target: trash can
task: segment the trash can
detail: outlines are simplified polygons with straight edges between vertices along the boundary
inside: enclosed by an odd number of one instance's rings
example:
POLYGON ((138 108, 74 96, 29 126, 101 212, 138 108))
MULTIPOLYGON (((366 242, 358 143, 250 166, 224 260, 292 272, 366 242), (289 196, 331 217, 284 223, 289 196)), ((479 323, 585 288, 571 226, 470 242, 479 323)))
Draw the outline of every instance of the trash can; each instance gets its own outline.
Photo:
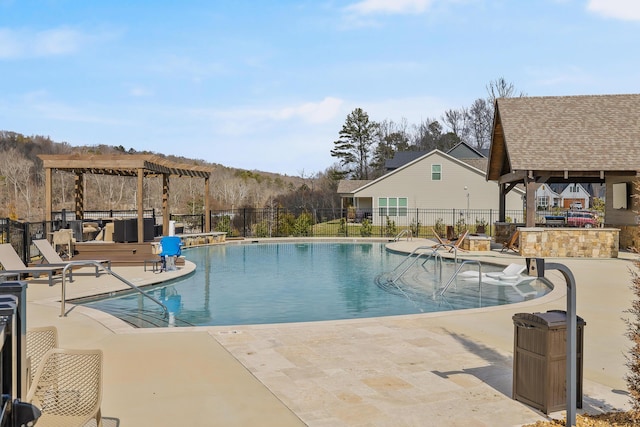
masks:
MULTIPOLYGON (((551 310, 544 313, 517 313, 512 317, 514 324, 513 388, 513 398, 540 410, 546 414, 566 408, 566 345, 567 323, 566 312, 559 310, 551 310)), ((577 317, 576 406, 582 409, 583 359, 583 335, 585 322, 582 318, 577 317)))

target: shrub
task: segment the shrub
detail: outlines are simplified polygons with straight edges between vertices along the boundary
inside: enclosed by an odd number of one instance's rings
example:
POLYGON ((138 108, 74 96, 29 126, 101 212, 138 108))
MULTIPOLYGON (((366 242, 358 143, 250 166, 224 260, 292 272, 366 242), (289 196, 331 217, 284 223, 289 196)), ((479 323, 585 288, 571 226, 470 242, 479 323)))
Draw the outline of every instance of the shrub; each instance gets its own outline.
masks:
POLYGON ((362 220, 362 224, 360 228, 360 233, 362 237, 371 237, 372 233, 372 225, 370 221, 370 220, 366 219, 366 218, 362 220))

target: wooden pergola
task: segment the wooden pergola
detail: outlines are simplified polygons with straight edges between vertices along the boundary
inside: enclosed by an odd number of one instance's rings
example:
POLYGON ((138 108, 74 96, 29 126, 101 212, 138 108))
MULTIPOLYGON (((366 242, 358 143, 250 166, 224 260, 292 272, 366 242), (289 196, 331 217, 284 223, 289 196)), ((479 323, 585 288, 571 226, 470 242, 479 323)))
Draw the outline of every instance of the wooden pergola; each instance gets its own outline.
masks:
POLYGON ((67 172, 75 174, 75 214, 77 219, 84 219, 84 174, 97 174, 130 177, 137 177, 136 205, 137 209, 137 236, 139 244, 144 241, 143 217, 144 213, 144 178, 151 177, 162 177, 162 201, 163 233, 167 234, 169 227, 169 212, 170 176, 182 176, 204 178, 204 184, 205 231, 210 232, 209 180, 211 172, 209 168, 191 165, 175 163, 154 155, 97 155, 74 154, 70 155, 38 155, 43 162, 45 173, 45 192, 46 222, 52 221, 53 206, 52 187, 52 178, 54 170, 67 172))

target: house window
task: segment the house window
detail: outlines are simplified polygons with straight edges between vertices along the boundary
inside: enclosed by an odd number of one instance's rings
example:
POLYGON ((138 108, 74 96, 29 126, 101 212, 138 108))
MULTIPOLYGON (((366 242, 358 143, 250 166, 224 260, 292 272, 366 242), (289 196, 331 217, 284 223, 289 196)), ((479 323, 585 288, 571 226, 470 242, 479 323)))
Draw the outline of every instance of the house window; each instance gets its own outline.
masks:
POLYGON ((407 217, 408 198, 400 198, 390 197, 388 198, 379 198, 378 203, 379 215, 383 217, 387 216, 392 217, 407 217))
POLYGON ((383 217, 387 216, 387 198, 379 198, 378 204, 379 210, 379 214, 382 218, 383 217))
POLYGON ((542 208, 547 208, 549 205, 549 196, 545 196, 547 195, 538 197, 538 206, 542 208))
POLYGON ((434 181, 440 181, 442 177, 442 166, 438 164, 435 164, 431 165, 431 179, 434 181))
POLYGON ((389 198, 388 201, 388 206, 389 204, 388 211, 388 215, 391 216, 397 216, 397 198, 389 198))
POLYGON ((407 216, 407 198, 399 198, 398 201, 398 216, 405 217, 407 216))

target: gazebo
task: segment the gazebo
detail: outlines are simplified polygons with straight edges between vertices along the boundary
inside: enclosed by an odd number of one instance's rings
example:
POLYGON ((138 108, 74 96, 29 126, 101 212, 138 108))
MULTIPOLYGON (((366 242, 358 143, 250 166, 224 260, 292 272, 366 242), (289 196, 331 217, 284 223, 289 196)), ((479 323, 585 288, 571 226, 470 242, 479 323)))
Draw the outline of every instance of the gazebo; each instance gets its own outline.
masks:
POLYGON ((620 246, 632 246, 633 231, 638 227, 636 219, 637 203, 633 195, 636 191, 633 184, 640 174, 640 94, 625 95, 596 95, 580 96, 501 98, 496 100, 494 122, 487 174, 487 179, 498 182, 500 190, 500 220, 504 222, 505 216, 504 202, 506 194, 520 183, 526 188, 526 227, 535 227, 535 190, 541 183, 604 183, 606 188, 605 206, 606 226, 621 230, 620 237, 620 246))
POLYGON ((137 238, 139 243, 144 242, 144 205, 144 179, 150 177, 162 177, 162 201, 163 233, 167 234, 169 227, 169 212, 170 176, 179 176, 204 178, 204 191, 205 231, 210 232, 210 226, 209 183, 211 169, 199 166, 175 163, 154 155, 129 154, 113 155, 73 154, 69 155, 38 155, 43 162, 45 173, 45 192, 46 220, 48 224, 53 218, 52 178, 54 170, 67 172, 75 174, 75 214, 77 219, 83 219, 85 195, 84 188, 84 174, 98 174, 131 177, 137 177, 136 205, 137 209, 137 238))

